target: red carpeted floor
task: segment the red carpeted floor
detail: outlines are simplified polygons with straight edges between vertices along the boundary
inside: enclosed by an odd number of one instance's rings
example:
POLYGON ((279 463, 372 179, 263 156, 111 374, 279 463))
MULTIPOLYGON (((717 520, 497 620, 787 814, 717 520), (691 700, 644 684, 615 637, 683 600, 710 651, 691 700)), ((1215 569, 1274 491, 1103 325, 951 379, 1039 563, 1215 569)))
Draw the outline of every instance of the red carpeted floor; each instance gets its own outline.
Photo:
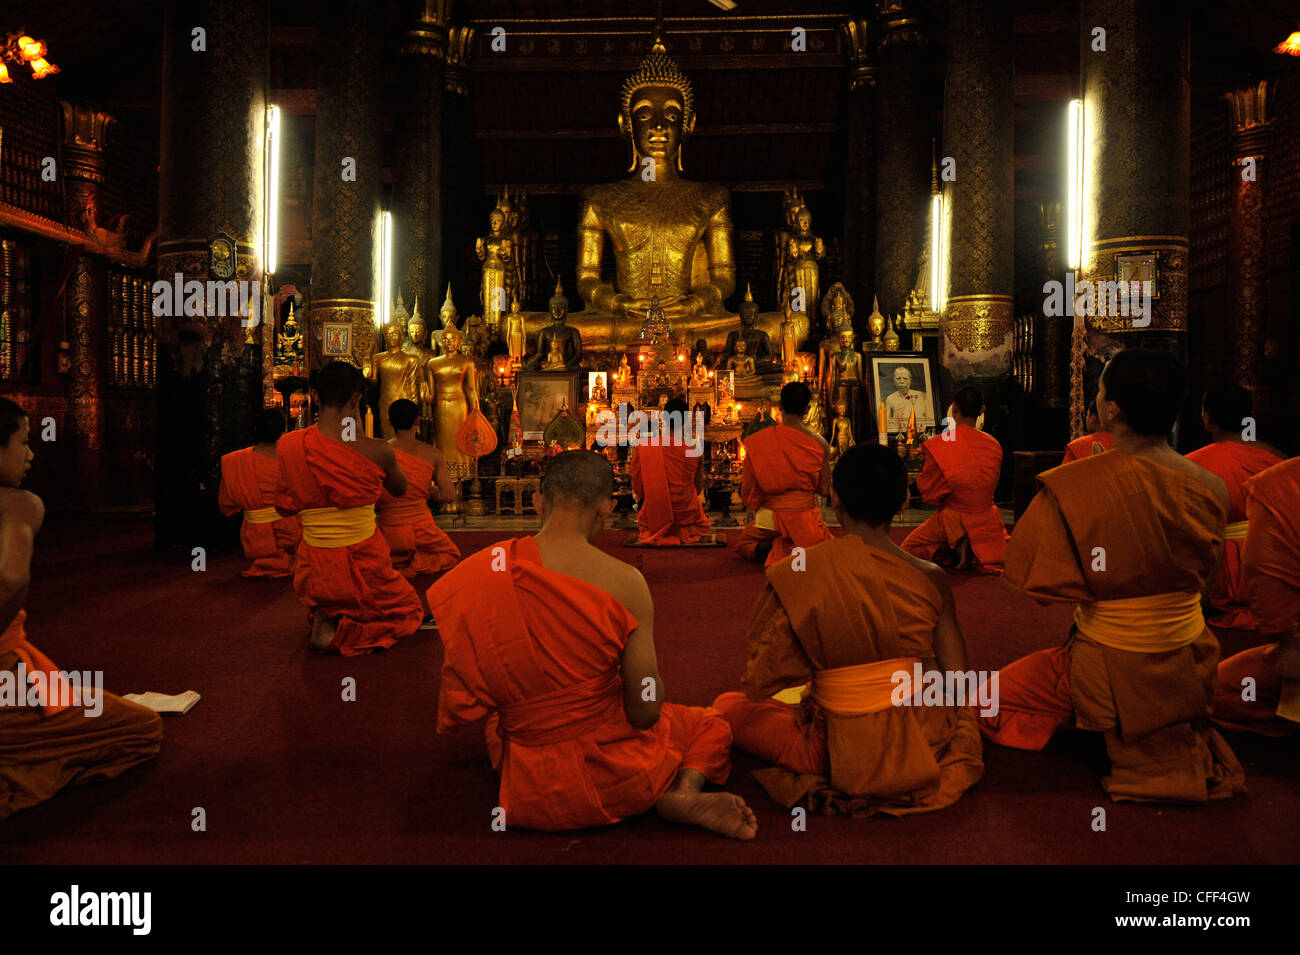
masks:
MULTIPOLYGON (((152 552, 150 523, 141 517, 53 517, 39 537, 28 621, 32 640, 66 669, 101 669, 114 692, 198 690, 204 698, 188 715, 168 717, 160 759, 115 781, 71 789, 0 824, 0 860, 12 863, 834 863, 1294 863, 1300 860, 1300 739, 1280 742, 1230 735, 1248 776, 1249 795, 1199 808, 1111 804, 1097 782, 1106 762, 1099 738, 1065 733, 1039 754, 985 746, 985 779, 952 808, 904 819, 811 817, 802 833, 748 776, 758 761, 737 752, 730 786, 754 805, 761 825, 758 839, 746 845, 665 824, 651 814, 604 830, 554 834, 490 830, 496 786, 477 730, 440 737, 433 732, 442 649, 435 633, 423 632, 386 653, 347 659, 308 652, 305 616, 285 581, 244 581, 242 556, 211 558, 205 572, 192 572, 190 554, 152 552), (342 681, 355 677, 357 702, 342 701, 342 681), (1094 807, 1106 809, 1106 831, 1093 831, 1094 807), (206 832, 192 831, 193 810, 206 813, 206 832)), ((656 602, 656 644, 670 700, 704 705, 735 686, 744 662, 744 631, 750 605, 762 586, 761 571, 724 550, 624 550, 622 531, 606 533, 601 545, 644 570, 656 602)), ((953 585, 973 668, 993 669, 1030 650, 1060 643, 1069 624, 1069 608, 1045 607, 1005 590, 995 577, 954 574, 953 585)), ((466 532, 453 535, 466 553, 518 532, 466 532)), ((1245 646, 1240 636, 1228 634, 1225 653, 1245 646)))

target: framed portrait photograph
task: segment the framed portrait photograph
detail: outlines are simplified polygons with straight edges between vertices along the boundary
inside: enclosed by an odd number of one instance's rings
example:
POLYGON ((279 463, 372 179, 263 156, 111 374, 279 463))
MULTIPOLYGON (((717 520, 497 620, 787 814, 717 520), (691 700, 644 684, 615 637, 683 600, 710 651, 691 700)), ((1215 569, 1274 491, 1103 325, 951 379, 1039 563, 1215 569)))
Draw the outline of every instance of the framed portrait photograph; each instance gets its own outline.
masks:
POLYGON ((323 331, 322 353, 326 356, 335 357, 348 357, 351 353, 351 341, 352 327, 350 323, 324 323, 322 327, 323 331))
POLYGON ((941 417, 937 403, 931 359, 921 353, 894 352, 885 354, 875 353, 870 357, 871 421, 877 420, 879 405, 885 404, 887 434, 905 433, 911 413, 915 410, 917 430, 936 429, 941 417))
POLYGON ((579 379, 580 371, 525 371, 518 374, 516 400, 519 413, 522 436, 525 441, 540 441, 545 429, 562 407, 567 405, 569 412, 576 420, 581 421, 578 405, 579 379))
POLYGON ((1157 253, 1117 253, 1115 257, 1115 278, 1118 283, 1125 284, 1135 282, 1149 282, 1151 286, 1151 297, 1153 301, 1160 297, 1159 267, 1159 257, 1157 253))

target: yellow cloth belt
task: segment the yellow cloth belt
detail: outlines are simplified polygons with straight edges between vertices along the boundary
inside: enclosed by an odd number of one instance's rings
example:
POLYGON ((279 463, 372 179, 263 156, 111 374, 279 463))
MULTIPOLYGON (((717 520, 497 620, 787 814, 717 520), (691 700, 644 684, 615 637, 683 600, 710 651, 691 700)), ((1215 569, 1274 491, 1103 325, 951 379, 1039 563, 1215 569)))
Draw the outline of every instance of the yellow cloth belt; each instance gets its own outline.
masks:
MULTIPOLYGON (((894 706, 893 695, 898 683, 893 679, 895 672, 904 671, 911 684, 915 665, 920 663, 919 658, 897 658, 846 667, 814 671, 812 685, 813 697, 820 707, 830 713, 841 716, 856 716, 884 711, 894 706)), ((922 688, 914 686, 908 699, 922 688)))
POLYGON ((374 504, 350 508, 314 508, 301 511, 300 516, 303 528, 303 541, 312 546, 326 548, 346 547, 369 539, 376 531, 376 522, 374 504))
POLYGON ((1242 542, 1246 540, 1249 524, 1248 520, 1228 523, 1225 529, 1224 540, 1231 541, 1242 542))
POLYGON ((261 524, 272 523, 282 518, 274 506, 256 509, 246 510, 243 512, 244 520, 252 524, 261 524))
POLYGON ((1078 604, 1074 619, 1079 632, 1088 639, 1108 647, 1134 652, 1155 653, 1175 650, 1193 643, 1205 629, 1200 594, 1175 592, 1136 598, 1119 599, 1078 604))
POLYGON ((775 530, 775 524, 773 518, 773 514, 771 508, 761 508, 755 512, 755 517, 754 524, 757 529, 770 530, 775 530))

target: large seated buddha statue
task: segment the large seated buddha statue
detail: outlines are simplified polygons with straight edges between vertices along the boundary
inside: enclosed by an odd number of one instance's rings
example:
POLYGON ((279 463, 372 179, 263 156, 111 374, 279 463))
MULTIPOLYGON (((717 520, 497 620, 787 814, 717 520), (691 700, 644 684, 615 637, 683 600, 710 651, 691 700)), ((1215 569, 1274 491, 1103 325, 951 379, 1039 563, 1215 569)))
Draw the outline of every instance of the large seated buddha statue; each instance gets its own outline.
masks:
POLYGON ((722 304, 735 288, 729 191, 724 187, 682 179, 682 144, 695 125, 692 86, 656 36, 652 49, 622 87, 618 127, 631 148, 630 178, 588 188, 584 193, 578 230, 578 289, 587 307, 573 319, 587 342, 601 346, 625 342, 637 335, 655 297, 674 333, 691 342, 701 337, 720 345, 735 321, 722 304), (605 281, 603 256, 606 235, 610 239, 616 261, 613 284, 605 281))

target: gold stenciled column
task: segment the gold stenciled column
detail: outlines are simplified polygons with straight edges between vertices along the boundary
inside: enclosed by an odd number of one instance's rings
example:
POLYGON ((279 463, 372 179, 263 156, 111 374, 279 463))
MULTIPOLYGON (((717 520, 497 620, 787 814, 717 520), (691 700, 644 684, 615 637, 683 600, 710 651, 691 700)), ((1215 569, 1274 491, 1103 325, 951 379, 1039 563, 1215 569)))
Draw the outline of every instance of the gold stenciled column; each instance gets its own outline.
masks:
POLYGON ((951 223, 947 302, 940 323, 940 356, 948 389, 970 382, 985 388, 986 403, 993 407, 989 388, 996 389, 1010 372, 1013 347, 1014 189, 1012 16, 1009 0, 965 0, 950 6, 948 51, 949 61, 945 87, 943 153, 954 160, 952 181, 944 183, 945 218, 951 223))
MULTIPOLYGON (((363 0, 349 0, 345 8, 328 19, 322 35, 323 56, 318 88, 315 129, 315 164, 312 221, 312 299, 307 335, 310 368, 319 368, 322 362, 342 356, 360 368, 376 350, 376 284, 379 248, 378 221, 382 196, 383 131, 382 68, 382 21, 363 0), (323 355, 323 336, 327 322, 350 326, 350 355, 323 355)), ((396 222, 394 232, 406 225, 396 222)))
POLYGON ((1267 389, 1262 390, 1261 366, 1267 316, 1267 263, 1266 259, 1263 172, 1270 130, 1267 114, 1269 90, 1267 81, 1256 86, 1231 91, 1223 97, 1229 106, 1232 125, 1233 193, 1229 231, 1229 301, 1233 304, 1230 319, 1234 329, 1232 368, 1236 383, 1253 390, 1260 406, 1267 406, 1267 389))
MULTIPOLYGON (((845 163, 844 208, 845 257, 843 265, 843 281, 856 302, 872 302, 876 286, 874 273, 876 192, 875 171, 876 145, 876 68, 874 64, 874 40, 870 19, 850 19, 841 26, 849 59, 848 122, 845 163)), ((859 311, 860 322, 867 311, 859 311)))
MULTIPOLYGON (((103 389, 103 352, 100 330, 105 324, 105 271, 103 263, 83 254, 78 260, 65 295, 71 351, 70 414, 74 447, 74 469, 70 497, 90 505, 103 503, 106 498, 104 472, 105 411, 103 389)), ((88 234, 98 226, 98 191, 104 180, 106 132, 113 119, 104 112, 63 101, 63 169, 67 191, 67 221, 70 226, 88 234)))

